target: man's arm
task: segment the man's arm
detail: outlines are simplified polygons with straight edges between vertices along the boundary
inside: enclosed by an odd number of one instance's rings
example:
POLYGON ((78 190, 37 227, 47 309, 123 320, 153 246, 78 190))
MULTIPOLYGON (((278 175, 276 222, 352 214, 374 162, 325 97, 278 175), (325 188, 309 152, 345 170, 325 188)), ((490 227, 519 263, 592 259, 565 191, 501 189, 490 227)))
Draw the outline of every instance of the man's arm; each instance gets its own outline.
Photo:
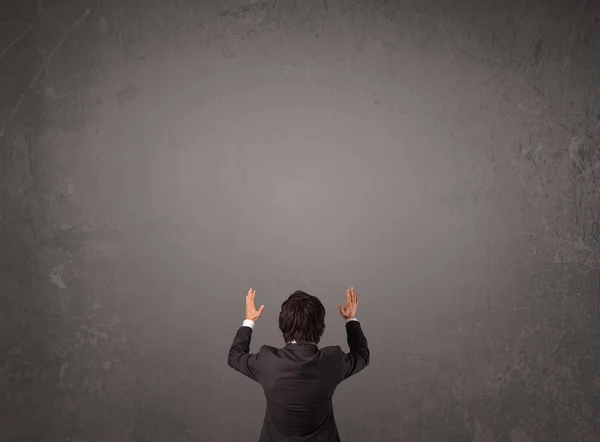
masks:
POLYGON ((246 318, 235 336, 228 355, 228 365, 235 370, 258 382, 259 372, 259 353, 253 354, 249 353, 251 338, 254 324, 260 317, 264 309, 264 305, 256 309, 255 301, 256 291, 251 288, 246 297, 246 318))
POLYGON ((353 286, 346 291, 346 306, 344 307, 340 304, 338 304, 341 316, 346 320, 347 341, 350 349, 350 353, 344 353, 340 347, 342 368, 341 379, 342 381, 363 370, 369 364, 370 358, 370 353, 367 341, 360 324, 356 318, 356 313, 359 301, 358 294, 353 286))
POLYGON ((252 331, 253 331, 254 321, 250 320, 245 320, 242 325, 238 330, 231 345, 228 356, 228 365, 235 370, 243 374, 253 380, 258 382, 259 372, 259 353, 253 354, 249 353, 252 331))
POLYGON ((349 354, 342 351, 342 380, 345 380, 363 370, 370 363, 370 353, 367 340, 362 330, 361 325, 356 318, 350 318, 346 320, 347 342, 350 350, 349 354))

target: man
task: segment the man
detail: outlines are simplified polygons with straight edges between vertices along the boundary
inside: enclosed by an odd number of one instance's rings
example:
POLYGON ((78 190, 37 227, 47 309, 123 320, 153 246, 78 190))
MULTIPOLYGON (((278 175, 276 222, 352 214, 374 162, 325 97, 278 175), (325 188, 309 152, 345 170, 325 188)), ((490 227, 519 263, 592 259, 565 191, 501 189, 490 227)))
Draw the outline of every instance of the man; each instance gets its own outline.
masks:
POLYGON ((256 292, 251 288, 246 297, 246 319, 234 338, 228 357, 228 366, 262 385, 266 399, 266 410, 259 442, 340 442, 332 406, 332 397, 337 386, 344 380, 364 369, 369 364, 370 356, 367 341, 356 318, 358 295, 354 288, 349 288, 346 295, 346 306, 338 305, 341 316, 346 322, 347 340, 350 352, 345 354, 339 346, 332 346, 319 349, 317 345, 325 330, 325 310, 319 298, 297 290, 282 304, 279 320, 279 326, 286 344, 282 349, 264 345, 256 354, 249 353, 251 337, 254 324, 260 317, 264 309, 264 304, 257 311, 255 303, 256 292))

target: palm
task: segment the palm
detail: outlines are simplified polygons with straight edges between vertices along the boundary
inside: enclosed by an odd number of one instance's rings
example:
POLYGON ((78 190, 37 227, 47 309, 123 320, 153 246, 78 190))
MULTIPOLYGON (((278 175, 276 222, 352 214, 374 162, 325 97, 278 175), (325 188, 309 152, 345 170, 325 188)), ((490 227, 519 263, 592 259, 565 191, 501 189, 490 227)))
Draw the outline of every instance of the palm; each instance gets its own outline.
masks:
POLYGON ((246 319, 254 321, 258 320, 262 314, 264 308, 264 304, 257 310, 255 302, 256 290, 250 289, 246 297, 246 319))
POLYGON ((355 317, 358 304, 358 295, 355 289, 352 287, 347 290, 346 297, 346 304, 344 307, 340 304, 338 304, 341 316, 346 319, 355 317))

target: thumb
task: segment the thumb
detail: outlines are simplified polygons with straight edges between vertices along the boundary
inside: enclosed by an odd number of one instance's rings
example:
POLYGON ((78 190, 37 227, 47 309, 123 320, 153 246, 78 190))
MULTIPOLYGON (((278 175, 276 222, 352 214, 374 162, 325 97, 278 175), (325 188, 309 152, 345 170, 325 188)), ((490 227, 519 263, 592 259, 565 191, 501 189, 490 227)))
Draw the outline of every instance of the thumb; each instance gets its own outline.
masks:
POLYGON ((258 312, 260 316, 261 313, 262 314, 263 311, 265 306, 264 305, 260 305, 262 306, 260 307, 258 312))
POLYGON ((341 304, 338 304, 338 307, 341 315, 344 316, 344 309, 343 309, 341 304))

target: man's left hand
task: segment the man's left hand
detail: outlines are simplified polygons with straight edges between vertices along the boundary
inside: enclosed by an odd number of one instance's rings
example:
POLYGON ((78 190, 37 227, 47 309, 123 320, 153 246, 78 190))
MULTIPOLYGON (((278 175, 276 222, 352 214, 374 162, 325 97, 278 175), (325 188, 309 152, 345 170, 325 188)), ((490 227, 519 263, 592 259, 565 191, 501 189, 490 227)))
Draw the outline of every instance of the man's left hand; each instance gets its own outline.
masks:
POLYGON ((257 311, 255 303, 256 290, 250 289, 246 297, 246 320, 256 321, 259 319, 264 309, 264 305, 262 305, 257 311))

